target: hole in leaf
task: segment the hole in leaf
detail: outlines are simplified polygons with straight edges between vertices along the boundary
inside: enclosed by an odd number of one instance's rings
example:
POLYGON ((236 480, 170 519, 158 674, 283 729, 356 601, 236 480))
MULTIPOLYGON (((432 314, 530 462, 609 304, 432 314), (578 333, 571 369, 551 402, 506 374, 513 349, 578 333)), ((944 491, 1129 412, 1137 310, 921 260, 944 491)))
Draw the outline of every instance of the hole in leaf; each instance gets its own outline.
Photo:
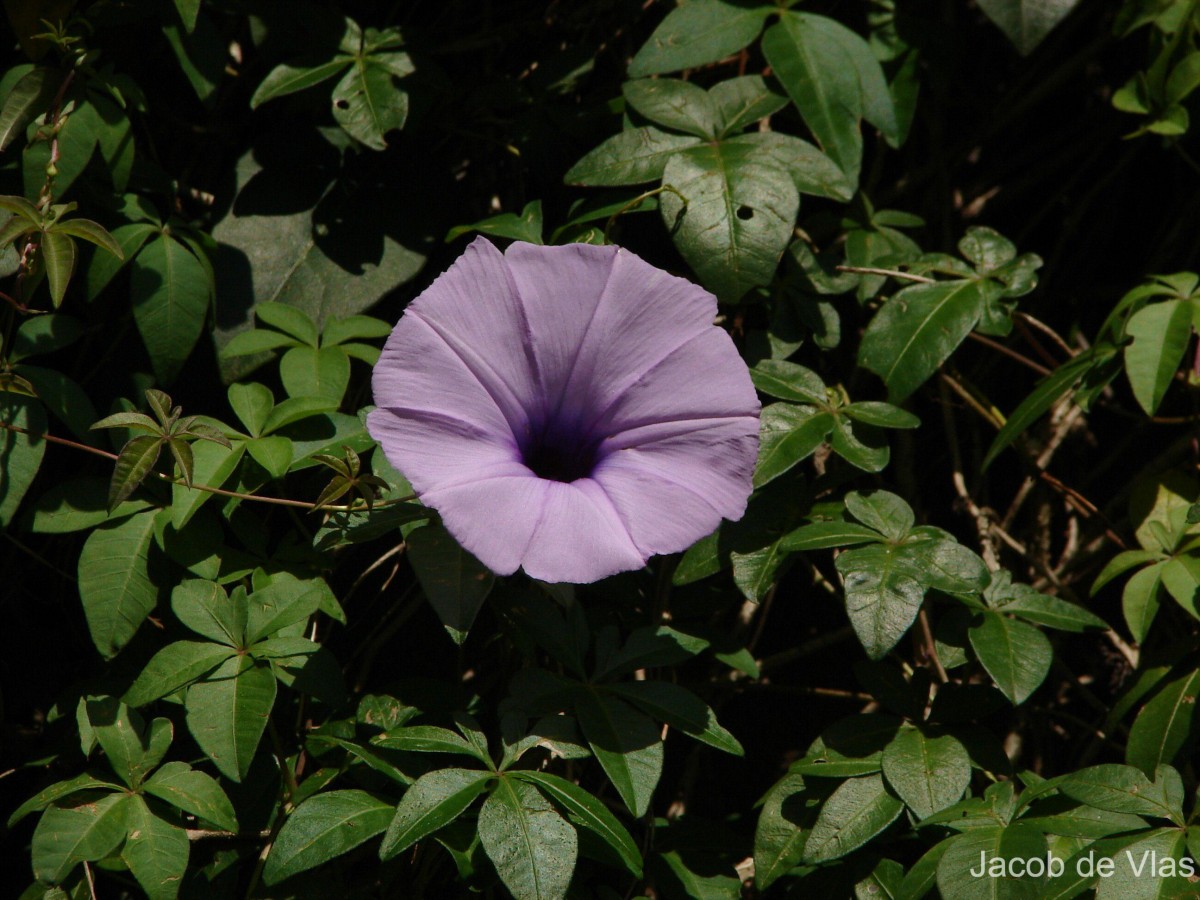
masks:
POLYGON ((334 101, 334 106, 339 109, 343 110, 348 109, 349 105, 348 101, 344 99, 338 99, 334 101))
POLYGON ((745 221, 752 219, 754 212, 752 208, 747 206, 742 206, 737 210, 736 214, 739 219, 745 221))

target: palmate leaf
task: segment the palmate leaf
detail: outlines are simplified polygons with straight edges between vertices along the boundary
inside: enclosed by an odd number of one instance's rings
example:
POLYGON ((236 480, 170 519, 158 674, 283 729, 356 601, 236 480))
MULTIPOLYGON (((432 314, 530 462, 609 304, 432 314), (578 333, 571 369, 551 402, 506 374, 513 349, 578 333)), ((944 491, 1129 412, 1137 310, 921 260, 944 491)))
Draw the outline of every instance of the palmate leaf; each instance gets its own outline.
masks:
POLYGON ((716 61, 740 50, 752 42, 762 30, 764 21, 771 10, 769 6, 745 6, 721 0, 690 0, 670 12, 631 61, 628 72, 631 77, 639 77, 699 66, 716 61))
POLYGON ((222 774, 238 783, 245 777, 267 723, 276 695, 276 680, 268 664, 256 662, 251 656, 236 656, 223 663, 205 680, 192 685, 188 690, 185 701, 188 728, 199 746, 222 774))
POLYGON ((108 495, 108 509, 110 513, 136 490, 150 473, 158 459, 165 439, 160 436, 149 434, 132 437, 122 448, 115 464, 108 495))
POLYGON ((892 823, 904 809, 904 803, 889 792, 881 776, 872 775, 859 778, 852 778, 842 783, 824 803, 805 844, 803 858, 807 862, 820 862, 839 858, 860 847, 892 823))
POLYGON ((55 231, 43 231, 40 241, 40 250, 53 305, 57 309, 62 303, 69 283, 75 268, 78 252, 75 242, 68 235, 55 231))
POLYGON ((662 771, 663 751, 659 727, 649 718, 617 698, 586 688, 578 693, 575 708, 576 717, 591 749, 632 814, 636 816, 644 815, 662 771))
POLYGON ((167 812, 156 800, 148 800, 140 796, 129 796, 124 799, 126 826, 131 837, 127 839, 122 849, 121 856, 150 900, 173 900, 178 895, 190 854, 190 842, 186 832, 166 817, 167 812))
POLYGON ((184 244, 164 233, 145 245, 132 262, 131 286, 134 318, 159 380, 166 385, 176 377, 202 332, 210 300, 211 280, 205 267, 184 244))
POLYGON ((128 823, 126 800, 133 799, 122 792, 77 795, 64 804, 52 806, 42 815, 34 832, 31 851, 34 876, 49 884, 61 882, 81 861, 101 859, 116 849, 127 833, 128 823))
POLYGON ((157 602, 157 590, 148 573, 148 556, 154 528, 154 513, 149 510, 97 527, 87 538, 78 563, 79 591, 92 640, 103 657, 112 658, 127 644, 157 602))
POLYGON ((309 88, 328 80, 337 75, 353 63, 353 57, 346 55, 338 55, 326 62, 310 67, 300 67, 284 64, 275 67, 258 86, 250 101, 250 109, 255 109, 262 104, 274 99, 309 88))
POLYGON ((980 0, 979 6, 983 11, 1014 45, 1020 54, 1027 55, 1033 51, 1057 25, 1065 17, 1079 4, 1080 0, 980 0))
POLYGON ((384 861, 391 858, 454 820, 486 789, 494 776, 490 772, 464 769, 439 769, 422 776, 403 795, 381 844, 380 855, 384 861))
POLYGON ((395 814, 393 805, 362 790, 340 790, 315 795, 301 803, 287 819, 275 840, 263 871, 264 883, 273 884, 317 866, 345 853, 387 829, 395 814))
POLYGON ((481 808, 478 824, 480 841, 505 885, 517 900, 562 900, 565 896, 575 867, 578 840, 575 830, 533 785, 508 775, 501 775, 481 808))
POLYGON ((609 138, 578 161, 564 176, 564 183, 589 186, 620 186, 641 184, 662 178, 669 160, 681 150, 698 145, 701 140, 695 136, 675 134, 648 126, 629 129, 609 138))
POLYGON ((350 135, 371 149, 384 150, 387 146, 386 136, 388 132, 403 128, 408 112, 408 95, 394 83, 395 75, 390 69, 369 56, 355 58, 353 64, 333 91, 332 104, 334 120, 350 135))
POLYGON ((770 157, 751 144, 725 140, 685 149, 669 157, 663 175, 663 183, 674 188, 660 196, 660 213, 680 252, 697 273, 703 283, 727 303, 739 300, 750 288, 769 283, 790 240, 799 206, 799 195, 789 174, 770 157))
POLYGON ((628 104, 644 117, 667 128, 708 139, 714 139, 716 108, 707 91, 691 83, 677 79, 658 78, 629 81, 622 86, 622 92, 628 104))
POLYGON ((495 576, 468 552, 462 549, 448 531, 439 524, 430 524, 411 532, 408 537, 409 554, 415 571, 427 598, 455 643, 462 643, 495 582, 495 576))
POLYGON ((582 788, 558 776, 545 772, 529 770, 513 770, 511 776, 534 784, 547 797, 559 807, 576 826, 585 828, 602 840, 617 853, 629 872, 637 878, 642 875, 642 857, 632 836, 602 802, 582 788))

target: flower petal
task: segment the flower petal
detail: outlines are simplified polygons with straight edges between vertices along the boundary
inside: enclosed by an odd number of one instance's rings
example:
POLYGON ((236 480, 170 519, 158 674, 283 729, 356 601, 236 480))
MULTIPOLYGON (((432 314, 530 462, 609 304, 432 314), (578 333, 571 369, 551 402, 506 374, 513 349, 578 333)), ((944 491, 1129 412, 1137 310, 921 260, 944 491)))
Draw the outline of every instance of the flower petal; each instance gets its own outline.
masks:
POLYGON ((422 496, 422 501, 438 510, 446 527, 460 544, 492 571, 501 575, 511 575, 523 562, 526 549, 538 528, 553 483, 541 480, 525 469, 525 473, 482 478, 468 483, 435 489, 422 496))
POLYGON ((403 319, 415 319, 429 328, 458 356, 493 397, 521 441, 532 414, 541 409, 543 402, 532 354, 528 323, 510 271, 501 253, 489 241, 479 238, 472 242, 461 257, 408 306, 403 319))
POLYGON ((552 413, 571 373, 578 363, 580 346, 593 323, 619 253, 617 247, 575 244, 553 249, 519 242, 511 245, 505 255, 529 324, 532 349, 552 413))
POLYGON ((612 500, 638 549, 645 555, 680 552, 716 529, 723 517, 737 521, 745 512, 758 445, 758 422, 750 417, 714 421, 696 430, 654 438, 653 434, 643 434, 647 441, 609 452, 597 467, 593 476, 612 500))
POLYGON ((506 432, 499 436, 451 414, 401 407, 382 407, 371 411, 367 421, 368 431, 379 444, 390 462, 408 479, 417 493, 422 496, 436 488, 451 486, 495 475, 529 475, 528 469, 522 465, 512 437, 506 432))
POLYGON ((596 482, 589 478, 569 483, 543 481, 547 489, 544 507, 540 521, 523 556, 522 565, 529 576, 548 582, 590 583, 620 572, 640 568, 646 563, 646 556, 639 551, 610 499, 596 482))
POLYGON ((718 309, 715 298, 701 286, 661 271, 625 249, 579 245, 553 249, 516 243, 505 252, 530 322, 535 356, 550 393, 556 394, 559 417, 585 421, 589 411, 601 409, 665 356, 694 336, 710 330, 718 309))
POLYGON ((608 436, 651 424, 726 417, 759 416, 760 404, 745 367, 729 335, 719 328, 709 326, 653 365, 609 402, 598 406, 590 427, 592 434, 608 436))

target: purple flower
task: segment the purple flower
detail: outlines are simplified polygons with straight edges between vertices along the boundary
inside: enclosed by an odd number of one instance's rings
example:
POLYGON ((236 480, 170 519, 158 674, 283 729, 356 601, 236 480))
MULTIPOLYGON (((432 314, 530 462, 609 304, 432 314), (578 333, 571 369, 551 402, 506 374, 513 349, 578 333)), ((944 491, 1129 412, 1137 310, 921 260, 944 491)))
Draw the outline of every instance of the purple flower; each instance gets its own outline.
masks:
POLYGON ((656 269, 629 251, 612 246, 512 244, 504 255, 482 237, 410 305, 387 342, 372 378, 376 408, 367 419, 370 433, 461 545, 499 575, 521 568, 544 581, 584 583, 643 566, 650 555, 681 551, 716 528, 722 518, 738 519, 744 513, 757 451, 759 404, 747 370, 727 333, 714 325, 716 299, 700 287, 656 269))

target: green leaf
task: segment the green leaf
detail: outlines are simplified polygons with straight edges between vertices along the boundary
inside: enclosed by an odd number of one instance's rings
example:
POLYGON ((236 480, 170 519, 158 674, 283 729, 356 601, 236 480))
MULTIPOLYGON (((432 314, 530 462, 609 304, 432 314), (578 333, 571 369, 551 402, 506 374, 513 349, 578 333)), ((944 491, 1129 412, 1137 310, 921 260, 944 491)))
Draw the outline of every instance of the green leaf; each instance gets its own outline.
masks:
POLYGON ((0 394, 0 421, 31 431, 32 435, 0 429, 0 459, 4 460, 0 468, 0 528, 7 528, 12 521, 23 498, 40 468, 47 443, 40 437, 48 430, 43 406, 34 399, 3 390, 0 394))
POLYGON ((203 0, 174 0, 177 11, 186 30, 190 32, 195 29, 202 1, 203 0))
POLYGON ((353 63, 353 57, 345 55, 338 55, 328 61, 312 67, 300 67, 284 64, 276 66, 261 82, 250 100, 250 109, 255 109, 265 102, 303 90, 328 80, 341 72, 353 63))
POLYGON ((124 252, 121 246, 109 232, 97 223, 88 219, 74 218, 56 222, 52 228, 53 233, 66 235, 87 241, 106 251, 119 259, 123 259, 124 252))
POLYGON ((168 719, 155 719, 148 730, 140 715, 113 697, 90 698, 85 701, 86 716, 95 737, 103 749, 111 766, 128 786, 136 789, 147 774, 158 765, 170 745, 173 735, 172 725, 168 719))
POLYGON ((844 499, 847 511, 865 525, 894 541, 900 541, 906 538, 912 530, 915 522, 915 517, 911 508, 902 498, 888 491, 877 490, 865 493, 854 491, 847 494, 844 499))
POLYGON ((482 750, 455 732, 436 726, 405 726, 386 731, 372 740, 372 744, 380 747, 411 752, 444 753, 468 755, 486 764, 491 763, 486 748, 482 750))
POLYGON ((159 798, 172 806, 227 831, 237 832, 238 824, 232 804, 215 779, 204 773, 193 769, 184 762, 172 761, 161 766, 142 785, 144 792, 159 798))
POLYGON ((316 612, 320 606, 322 593, 319 587, 313 584, 293 579, 275 581, 250 595, 247 602, 246 643, 253 644, 292 624, 303 622, 316 612))
MULTIPOLYGON (((1166 778, 1160 775, 1153 784, 1141 770, 1132 766, 1104 764, 1078 770, 1066 776, 1058 786, 1061 793, 1077 801, 1108 811, 1171 819, 1176 819, 1180 811, 1168 795, 1166 778)), ((1158 772, 1167 772, 1166 766, 1158 772)))
POLYGON ((648 680, 609 685, 608 690, 631 703, 658 721, 664 722, 701 742, 735 756, 744 756, 744 750, 735 737, 719 724, 713 710, 688 689, 669 682, 648 680))
MULTIPOLYGON (((141 435, 132 438, 123 446, 114 467, 108 493, 108 509, 110 513, 134 492, 151 472, 159 457, 164 439, 156 435, 141 435)), ((106 425, 102 427, 114 427, 106 425)))
POLYGON ((1051 30, 1079 4, 1080 0, 980 0, 979 6, 983 11, 1013 44, 1021 55, 1028 55, 1041 43, 1051 30))
POLYGON ((517 900, 562 900, 566 895, 577 857, 577 836, 575 830, 553 807, 532 784, 501 774, 493 791, 485 801, 479 815, 478 827, 481 843, 505 885, 517 900))
POLYGON ((131 706, 143 706, 154 700, 167 695, 204 676, 233 655, 235 651, 231 647, 220 644, 188 640, 174 642, 159 650, 146 665, 122 699, 131 706))
MULTIPOLYGON (((525 205, 520 214, 512 213, 504 213, 490 217, 470 225, 456 226, 447 233, 446 239, 447 243, 466 233, 475 232, 518 240, 536 244, 543 244, 543 216, 541 200, 535 200, 525 205)), ((327 326, 323 339, 323 344, 328 345, 340 342, 330 338, 330 332, 327 326)), ((359 345, 348 345, 345 352, 350 353, 350 347, 359 345)), ((349 336, 340 338, 345 341, 349 336)))
POLYGON ((1168 560, 1163 564, 1161 572, 1163 586, 1182 608, 1195 618, 1200 618, 1200 613, 1197 606, 1197 592, 1200 587, 1200 558, 1186 553, 1168 560))
POLYGON ((388 146, 385 137, 389 131, 403 128, 408 112, 408 94, 395 84, 395 75, 385 66, 378 63, 369 56, 355 58, 350 69, 334 88, 332 99, 333 118, 346 132, 372 150, 384 150, 388 146))
POLYGON ((1027 875, 1017 878, 1008 875, 1007 864, 1003 875, 979 877, 970 873, 979 871, 980 860, 1026 861, 1045 857, 1047 852, 1045 836, 1031 827, 1016 823, 1003 827, 983 827, 968 831, 951 839, 937 866, 937 887, 944 900, 978 900, 983 897, 996 900, 1040 900, 1044 877, 1034 878, 1027 875))
POLYGON ((1090 628, 1107 629, 1107 623, 1079 605, 1051 596, 1043 594, 1026 585, 1015 585, 1012 597, 1002 604, 994 604, 1004 612, 1015 614, 1023 619, 1053 628, 1074 632, 1082 632, 1090 628))
POLYGON ((1200 689, 1200 670, 1192 670, 1165 683, 1143 707, 1130 729, 1126 747, 1126 761, 1152 776, 1160 765, 1173 763, 1182 751, 1194 744, 1196 733, 1196 704, 1200 689))
POLYGON ((651 720, 622 701, 587 688, 578 694, 575 711, 581 729, 596 757, 632 814, 639 817, 645 814, 662 771, 663 749, 658 726, 651 720))
MULTIPOLYGON (((229 386, 227 395, 230 405, 250 435, 257 436, 262 433, 264 425, 275 405, 274 397, 270 389, 260 383, 236 383, 229 386)), ((243 335, 267 332, 247 332, 243 335)))
POLYGON ((77 248, 75 242, 69 237, 56 231, 47 231, 42 234, 40 247, 53 304, 56 309, 63 301, 68 284, 74 271, 77 258, 77 248))
POLYGON ((721 0, 689 0, 670 12, 631 61, 628 72, 630 77, 638 77, 700 66, 719 60, 744 48, 758 36, 771 7, 749 7, 721 0))
POLYGON ((120 225, 111 232, 112 239, 121 247, 122 255, 117 257, 110 253, 94 252, 87 264, 84 279, 85 296, 88 301, 94 300, 126 264, 134 258, 151 236, 159 233, 159 229, 152 225, 142 222, 120 225))
POLYGON ((150 511, 144 511, 118 522, 102 525, 89 535, 81 553, 78 565, 79 591, 92 640, 102 656, 109 660, 127 644, 157 602, 157 590, 148 573, 147 564, 155 517, 150 511))
POLYGON ((427 598, 455 643, 462 643, 495 582, 495 576, 459 545, 443 526, 431 524, 413 531, 408 538, 410 560, 427 598))
POLYGON ((852 778, 842 783, 824 803, 805 844, 803 857, 806 862, 814 863, 837 859, 860 847, 881 832, 897 818, 904 809, 904 804, 888 792, 880 775, 873 775, 860 778, 852 778))
POLYGON ((1150 900, 1184 898, 1195 891, 1195 863, 1188 859, 1185 833, 1179 829, 1172 828, 1157 830, 1112 856, 1117 864, 1109 876, 1100 878, 1097 884, 1096 900, 1150 900), (1185 859, 1192 865, 1186 868, 1181 864, 1185 859))
POLYGON ((257 662, 249 656, 235 656, 222 664, 204 681, 194 684, 188 689, 185 701, 188 728, 200 747, 222 774, 239 783, 248 771, 273 706, 276 694, 276 680, 269 665, 257 662))
MULTIPOLYGON (((29 530, 35 533, 60 534, 90 529, 107 521, 115 521, 150 506, 149 502, 142 500, 126 501, 110 514, 107 510, 107 481, 99 478, 84 478, 66 481, 55 486, 39 498, 27 518, 29 530)), ((0 447, 4 443, 0 434, 0 447)))
POLYGON ((815 452, 825 440, 834 423, 834 416, 815 407, 776 403, 763 408, 760 417, 760 438, 758 456, 753 481, 755 487, 760 487, 786 472, 815 452))
POLYGON ((62 882, 79 862, 104 858, 117 848, 127 832, 127 795, 122 792, 73 798, 69 805, 51 806, 41 817, 34 832, 31 849, 33 871, 36 878, 47 883, 62 882))
POLYGON ((240 648, 246 645, 247 606, 244 593, 235 592, 235 597, 231 599, 220 585, 205 580, 187 579, 174 588, 171 597, 171 606, 177 618, 187 627, 198 634, 231 648, 240 648))
POLYGON ((383 839, 380 849, 380 857, 386 861, 456 819, 487 787, 493 777, 491 773, 477 770, 457 769, 439 769, 424 775, 406 790, 383 839))
POLYGON ((606 140, 579 160, 564 176, 564 183, 591 186, 615 186, 634 185, 656 180, 662 177, 669 160, 681 151, 701 143, 697 137, 664 132, 652 126, 626 130, 606 140))
POLYGON ((730 141, 691 147, 670 157, 663 174, 663 183, 675 188, 660 195, 660 213, 680 252, 705 284, 723 301, 734 302, 753 287, 770 283, 780 258, 789 243, 799 206, 799 196, 789 174, 752 145, 730 141))
MULTIPOLYGON (((216 443, 204 441, 193 446, 194 466, 193 484, 220 488, 233 473, 245 452, 246 446, 244 442, 237 442, 228 448, 216 443)), ((211 492, 176 484, 172 488, 172 521, 177 531, 181 531, 201 507, 214 496, 211 492)))
POLYGON ((882 537, 877 531, 851 522, 830 521, 832 522, 819 522, 801 526, 790 532, 781 539, 781 547, 788 551, 804 551, 847 546, 871 542, 879 542, 882 537))
POLYGON ((1139 643, 1143 641, 1147 635, 1160 606, 1160 595, 1162 584, 1162 574, 1167 562, 1160 562, 1141 569, 1130 578, 1123 589, 1122 602, 1123 615, 1133 637, 1139 643))
POLYGON ((863 336, 859 352, 859 364, 878 374, 888 386, 890 400, 899 403, 924 383, 965 339, 983 314, 984 300, 980 282, 973 280, 954 280, 929 284, 916 284, 898 291, 872 319, 863 336))
POLYGON ((919 818, 924 818, 950 806, 960 800, 970 784, 971 767, 969 754, 960 741, 950 734, 938 734, 921 727, 908 727, 902 729, 884 750, 882 761, 883 772, 888 784, 919 818))
POLYGON ((19 822, 31 813, 44 809, 62 798, 87 790, 102 789, 120 792, 124 789, 118 784, 99 779, 88 773, 84 773, 71 779, 53 784, 32 797, 15 810, 8 819, 7 826, 10 830, 19 822))
POLYGON ((984 613, 970 626, 968 633, 971 644, 982 664, 997 686, 1014 705, 1020 705, 1039 687, 1049 671, 1054 652, 1046 636, 1032 626, 997 613, 989 611, 984 613))
POLYGON ((315 348, 320 344, 317 326, 311 317, 303 310, 284 303, 271 301, 258 304, 255 308, 255 314, 258 320, 271 326, 295 338, 308 346, 315 348))
POLYGON ((121 856, 150 900, 173 900, 178 895, 187 867, 190 851, 190 841, 185 831, 162 816, 141 796, 130 796, 124 799, 126 824, 130 837, 123 846, 121 856))
POLYGON ((202 333, 209 304, 211 284, 206 268, 182 243, 164 234, 145 245, 131 264, 131 290, 135 322, 151 359, 155 373, 161 383, 169 384, 179 372, 202 333))
POLYGON ((62 421, 74 433, 86 442, 92 439, 88 432, 97 414, 88 395, 78 383, 58 370, 23 364, 17 370, 17 374, 31 384, 48 411, 62 421))
POLYGON ((769 542, 765 546, 745 552, 730 551, 730 560, 734 581, 738 588, 747 599, 756 602, 762 599, 774 583, 779 570, 787 558, 779 540, 769 542))
POLYGON ((888 135, 896 131, 894 113, 881 69, 861 37, 828 17, 787 11, 764 35, 761 48, 770 65, 824 151, 835 161, 853 184, 857 184, 862 154, 862 140, 858 120, 865 114, 888 135))
POLYGON ((253 329, 235 334, 221 351, 221 356, 228 358, 242 356, 249 356, 264 353, 285 347, 292 347, 299 346, 299 342, 289 335, 266 329, 253 329))
POLYGON ((1167 301, 1146 306, 1134 314, 1127 323, 1127 332, 1134 340, 1124 348, 1125 369, 1135 397, 1148 416, 1155 414, 1183 358, 1192 334, 1193 306, 1187 301, 1167 301))
POLYGON ((756 828, 754 844, 755 883, 759 890, 763 891, 798 864, 803 856, 809 829, 803 828, 784 807, 799 807, 799 802, 789 800, 805 790, 805 782, 799 774, 789 774, 774 785, 765 797, 756 828))
POLYGON ((29 317, 19 325, 9 348, 8 360, 14 364, 27 357, 50 353, 69 345, 79 339, 84 334, 84 327, 79 320, 70 316, 58 314, 47 314, 29 317))
POLYGON ((18 134, 22 133, 30 122, 48 109, 65 75, 59 70, 39 65, 22 75, 6 96, 0 109, 0 152, 7 148, 18 134))
POLYGON ((622 92, 627 103, 643 116, 658 124, 667 128, 708 139, 714 138, 716 111, 714 104, 705 90, 689 82, 667 78, 631 80, 622 86, 622 92))
POLYGON ((760 75, 747 75, 724 80, 713 86, 708 93, 715 107, 718 137, 724 137, 735 133, 784 108, 789 100, 768 86, 760 75))
POLYGON ((761 360, 750 371, 751 378, 757 390, 774 397, 799 403, 822 404, 829 402, 825 385, 818 375, 805 367, 781 360, 761 360))
MULTIPOLYGON (((239 193, 227 216, 216 223, 212 235, 229 261, 216 269, 222 307, 256 312, 266 302, 278 302, 322 321, 363 311, 416 274, 424 264, 432 238, 427 229, 434 227, 431 217, 413 217, 405 211, 417 207, 426 208, 434 218, 441 215, 431 199, 426 170, 410 169, 411 178, 395 179, 383 162, 360 158, 349 173, 325 189, 325 177, 310 159, 330 148, 322 141, 297 138, 298 146, 292 155, 264 169, 250 151, 239 160, 236 172, 239 193), (274 201, 294 213, 280 214, 261 205, 258 174, 275 186, 274 201), (313 195, 324 193, 314 210, 313 195)), ((222 376, 231 382, 260 362, 249 358, 222 361, 222 376)), ((215 338, 218 348, 227 344, 234 334, 248 329, 248 323, 219 320, 215 338)), ((306 343, 317 346, 316 334, 306 343)))
POLYGON ((919 427, 920 421, 918 417, 900 408, 889 403, 870 401, 861 401, 847 405, 843 410, 844 415, 853 420, 878 427, 897 429, 911 429, 919 427))
POLYGON ((282 479, 287 472, 293 459, 293 444, 287 437, 276 435, 256 438, 246 442, 246 449, 250 456, 263 467, 270 476, 275 479, 282 479))
POLYGON ((349 382, 350 372, 349 360, 344 351, 336 347, 317 349, 309 347, 300 347, 287 350, 280 362, 280 374, 285 389, 290 397, 315 397, 325 401, 332 407, 339 405, 349 382))
POLYGON ((632 836, 604 804, 589 792, 565 779, 547 772, 528 770, 513 770, 511 776, 532 783, 564 812, 575 825, 586 829, 598 837, 614 850, 629 872, 637 878, 642 875, 642 856, 632 836))
POLYGON ((338 790, 313 796, 303 802, 289 815, 275 840, 263 871, 264 883, 273 884, 313 868, 347 852, 385 830, 395 815, 393 805, 360 790, 338 790))
POLYGON ((925 586, 920 579, 922 573, 899 548, 877 544, 844 552, 836 559, 836 566, 843 579, 847 611, 852 625, 869 658, 879 659, 892 649, 916 619, 925 591, 925 586))

